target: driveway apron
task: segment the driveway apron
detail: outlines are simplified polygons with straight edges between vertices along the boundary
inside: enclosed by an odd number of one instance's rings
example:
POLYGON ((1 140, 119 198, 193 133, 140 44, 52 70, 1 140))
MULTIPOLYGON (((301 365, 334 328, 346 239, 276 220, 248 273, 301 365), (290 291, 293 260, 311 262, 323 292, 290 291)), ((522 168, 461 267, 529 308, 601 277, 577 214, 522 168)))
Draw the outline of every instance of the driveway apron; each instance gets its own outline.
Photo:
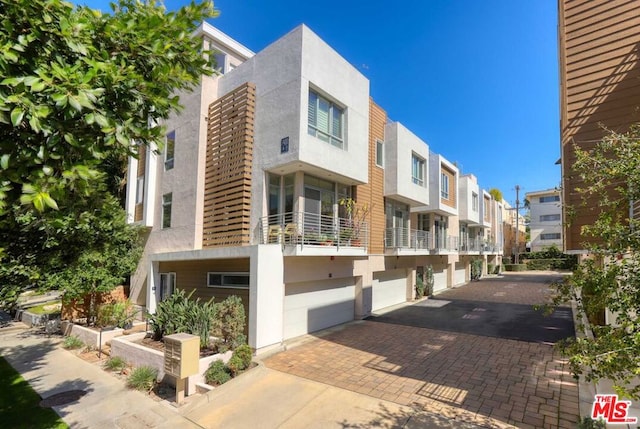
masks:
POLYGON ((525 274, 486 279, 447 291, 432 298, 320 335, 314 340, 273 356, 265 361, 268 367, 319 382, 386 400, 460 421, 486 427, 553 428, 574 428, 579 417, 577 384, 569 372, 566 360, 552 347, 558 340, 574 335, 570 308, 561 308, 548 318, 533 309, 532 305, 546 302, 549 292, 549 284, 558 277, 550 274, 525 274))

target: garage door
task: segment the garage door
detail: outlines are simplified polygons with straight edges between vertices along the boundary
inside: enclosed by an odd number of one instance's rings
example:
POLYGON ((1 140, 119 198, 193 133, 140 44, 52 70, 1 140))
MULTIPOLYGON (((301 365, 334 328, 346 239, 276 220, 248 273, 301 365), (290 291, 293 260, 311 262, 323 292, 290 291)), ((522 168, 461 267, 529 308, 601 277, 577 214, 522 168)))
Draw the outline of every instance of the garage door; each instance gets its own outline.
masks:
POLYGON ((463 262, 459 262, 455 264, 454 283, 454 285, 460 285, 465 283, 466 281, 466 264, 463 262))
POLYGON ((394 270, 382 272, 374 273, 372 287, 372 310, 375 311, 379 309, 401 303, 407 301, 407 282, 405 270, 394 270))
POLYGON ((318 281, 285 284, 284 315, 284 338, 287 339, 302 335, 353 320, 354 316, 354 310, 355 278, 333 279, 318 281))
POLYGON ((434 285, 434 292, 436 291, 443 290, 447 288, 447 269, 434 267, 433 269, 434 285))

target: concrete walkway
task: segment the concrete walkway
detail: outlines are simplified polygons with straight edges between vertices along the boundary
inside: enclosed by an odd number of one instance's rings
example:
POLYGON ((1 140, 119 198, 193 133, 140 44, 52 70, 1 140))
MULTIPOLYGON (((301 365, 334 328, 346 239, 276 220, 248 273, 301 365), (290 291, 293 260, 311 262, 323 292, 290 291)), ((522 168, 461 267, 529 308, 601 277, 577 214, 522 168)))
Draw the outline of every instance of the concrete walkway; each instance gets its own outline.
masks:
POLYGON ((74 402, 53 408, 71 428, 103 429, 112 428, 129 429, 152 428, 198 428, 200 427, 181 415, 170 405, 155 401, 142 393, 128 389, 121 380, 105 372, 97 366, 87 362, 60 347, 60 339, 56 337, 48 338, 35 329, 13 329, 0 328, 0 353, 29 383, 44 400, 55 394, 73 390, 81 390, 87 393, 74 402))

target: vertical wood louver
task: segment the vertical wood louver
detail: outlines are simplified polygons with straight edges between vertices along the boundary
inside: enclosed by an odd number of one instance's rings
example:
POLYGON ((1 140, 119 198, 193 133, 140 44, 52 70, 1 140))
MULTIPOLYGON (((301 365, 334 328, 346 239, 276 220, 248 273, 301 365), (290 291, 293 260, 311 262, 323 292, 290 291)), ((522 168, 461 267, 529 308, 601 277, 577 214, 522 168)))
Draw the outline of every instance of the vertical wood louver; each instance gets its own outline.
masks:
POLYGON ((203 231, 203 247, 246 245, 250 244, 251 175, 254 137, 255 93, 255 84, 246 83, 209 105, 208 120, 204 196, 203 231))

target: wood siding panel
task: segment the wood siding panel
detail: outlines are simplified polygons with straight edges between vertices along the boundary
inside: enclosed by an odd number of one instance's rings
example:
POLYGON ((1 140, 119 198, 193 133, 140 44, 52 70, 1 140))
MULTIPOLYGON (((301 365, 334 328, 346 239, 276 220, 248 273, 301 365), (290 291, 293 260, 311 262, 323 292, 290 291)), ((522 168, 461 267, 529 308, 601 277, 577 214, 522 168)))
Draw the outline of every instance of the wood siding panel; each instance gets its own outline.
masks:
POLYGON ((246 83, 217 100, 209 106, 205 176, 203 225, 203 248, 223 246, 250 245, 251 176, 254 134, 255 94, 255 84, 246 83))
POLYGON ((363 185, 356 186, 355 198, 359 204, 367 204, 370 209, 367 219, 369 226, 369 254, 384 254, 384 234, 385 224, 384 201, 384 169, 376 165, 376 150, 377 140, 384 141, 384 128, 387 121, 387 113, 370 99, 369 116, 369 126, 368 183, 363 185))
POLYGON ((640 26, 640 3, 636 0, 559 0, 559 27, 561 98, 561 123, 563 178, 563 198, 565 229, 565 249, 570 250, 584 250, 586 238, 581 234, 582 226, 592 224, 598 215, 598 198, 590 198, 584 205, 582 195, 578 190, 581 184, 570 169, 575 159, 574 144, 584 150, 591 148, 605 135, 604 127, 621 132, 626 131, 630 124, 640 121, 638 110, 640 103, 640 68, 639 64, 640 26))
MULTIPOLYGON (((137 174, 137 178, 143 177, 146 182, 146 146, 142 145, 138 145, 138 157, 137 174)), ((144 195, 142 202, 135 205, 134 216, 134 222, 138 222, 143 220, 144 208, 144 195)), ((137 186, 138 188, 139 182, 137 179, 134 185, 135 189, 134 198, 136 198, 138 191, 137 186)))

